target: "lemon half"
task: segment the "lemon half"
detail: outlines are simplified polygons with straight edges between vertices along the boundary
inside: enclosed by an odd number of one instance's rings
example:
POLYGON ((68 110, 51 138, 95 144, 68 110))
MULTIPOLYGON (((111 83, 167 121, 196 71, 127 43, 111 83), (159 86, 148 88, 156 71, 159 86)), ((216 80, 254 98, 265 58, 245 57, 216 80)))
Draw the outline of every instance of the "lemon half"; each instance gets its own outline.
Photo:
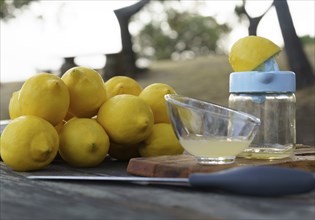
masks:
POLYGON ((229 56, 229 60, 230 64, 235 72, 248 71, 254 70, 260 65, 270 58, 274 56, 280 52, 282 49, 271 41, 265 38, 257 36, 248 36, 238 40, 232 47, 229 56))

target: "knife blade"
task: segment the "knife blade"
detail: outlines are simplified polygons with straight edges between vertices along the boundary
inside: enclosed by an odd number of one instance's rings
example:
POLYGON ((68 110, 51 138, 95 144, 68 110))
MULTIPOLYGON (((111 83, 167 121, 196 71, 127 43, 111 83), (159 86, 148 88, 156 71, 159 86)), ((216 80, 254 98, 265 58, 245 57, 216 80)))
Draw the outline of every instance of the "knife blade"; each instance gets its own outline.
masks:
POLYGON ((97 181, 112 181, 129 182, 142 183, 146 184, 155 183, 159 184, 166 183, 172 183, 181 185, 185 185, 189 186, 189 183, 188 178, 169 178, 147 177, 121 176, 63 176, 59 175, 55 176, 49 176, 45 175, 47 176, 27 176, 28 179, 50 180, 75 180, 90 181, 88 180, 97 181))
POLYGON ((175 178, 153 177, 128 177, 106 176, 43 176, 27 176, 28 179, 39 180, 63 180, 106 181, 123 181, 150 184, 152 183, 159 184, 183 185, 201 189, 217 189, 239 194, 254 196, 279 196, 303 193, 309 192, 315 189, 315 174, 311 172, 290 168, 266 166, 243 166, 212 173, 193 173, 187 178, 175 178))

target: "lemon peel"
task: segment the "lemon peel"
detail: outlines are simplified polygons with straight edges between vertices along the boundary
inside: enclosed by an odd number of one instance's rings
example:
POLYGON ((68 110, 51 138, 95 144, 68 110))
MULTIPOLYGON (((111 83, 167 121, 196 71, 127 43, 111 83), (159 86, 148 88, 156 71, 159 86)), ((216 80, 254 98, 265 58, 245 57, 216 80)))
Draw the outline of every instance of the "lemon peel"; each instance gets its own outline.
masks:
POLYGON ((59 142, 59 138, 56 130, 48 121, 36 116, 20 116, 9 123, 3 131, 1 138, 1 155, 3 160, 6 165, 16 171, 30 171, 42 169, 52 162, 58 152, 59 142))
POLYGON ((177 139, 171 124, 167 123, 156 123, 158 124, 154 124, 152 131, 149 137, 144 141, 142 143, 139 148, 139 152, 142 157, 151 157, 156 156, 171 155, 182 154, 184 150, 177 139))
POLYGON ((131 158, 140 157, 138 150, 139 147, 138 144, 128 145, 130 144, 119 144, 112 142, 111 141, 109 151, 109 155, 113 158, 117 159, 118 160, 125 161, 131 159, 131 158))
POLYGON ((76 167, 94 167, 100 164, 105 158, 108 152, 110 143, 109 138, 107 134, 100 124, 98 124, 96 120, 87 118, 73 118, 64 125, 59 134, 60 138, 60 142, 59 153, 63 160, 64 160, 69 164, 76 167))
POLYGON ((129 94, 138 96, 142 90, 142 86, 135 80, 129 77, 125 76, 114 76, 105 82, 104 85, 106 90, 107 96, 107 98, 110 98, 116 95, 123 94, 129 94))
POLYGON ((154 121, 153 114, 151 109, 149 105, 143 100, 137 96, 132 95, 128 94, 120 94, 122 95, 117 95, 109 99, 103 104, 99 110, 97 117, 97 121, 102 125, 108 134, 111 141, 120 144, 128 144, 132 145, 140 142, 147 138, 151 131, 154 121))
POLYGON ((69 113, 75 116, 80 117, 84 117, 88 118, 92 117, 96 115, 101 105, 105 102, 107 98, 103 80, 98 72, 92 69, 87 67, 80 66, 78 67, 74 67, 65 72, 61 78, 67 86, 69 90, 70 96, 70 100, 69 113))
POLYGON ((55 126, 63 120, 67 113, 69 107, 70 101, 70 97, 68 89, 64 82, 57 76, 52 74, 46 73, 41 73, 26 80, 21 89, 19 93, 18 100, 22 116, 23 115, 32 115, 40 117, 48 121, 55 126))
POLYGON ((176 94, 176 91, 170 86, 164 83, 153 83, 144 88, 140 94, 139 93, 139 97, 143 99, 146 103, 150 105, 151 108, 154 115, 154 123, 170 123, 170 121, 168 115, 166 102, 164 96, 167 94, 176 94))
POLYGON ((9 103, 9 113, 10 119, 14 119, 22 115, 21 108, 20 110, 20 105, 18 101, 19 91, 16 91, 12 93, 9 103))

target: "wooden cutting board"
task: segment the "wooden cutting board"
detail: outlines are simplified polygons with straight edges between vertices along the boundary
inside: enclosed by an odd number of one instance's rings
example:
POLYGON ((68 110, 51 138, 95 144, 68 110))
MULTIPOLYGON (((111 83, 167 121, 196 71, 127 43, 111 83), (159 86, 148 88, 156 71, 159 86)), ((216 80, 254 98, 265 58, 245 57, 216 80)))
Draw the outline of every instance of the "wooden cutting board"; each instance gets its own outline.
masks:
POLYGON ((166 156, 133 158, 129 161, 128 165, 127 170, 130 174, 142 176, 153 177, 188 177, 192 173, 206 173, 213 172, 235 167, 241 166, 245 166, 268 165, 285 167, 296 168, 315 172, 315 148, 310 146, 301 145, 297 145, 297 147, 294 155, 290 158, 281 159, 277 160, 261 160, 253 159, 237 158, 235 162, 236 163, 224 165, 204 165, 198 164, 196 160, 192 155, 186 155, 166 156))

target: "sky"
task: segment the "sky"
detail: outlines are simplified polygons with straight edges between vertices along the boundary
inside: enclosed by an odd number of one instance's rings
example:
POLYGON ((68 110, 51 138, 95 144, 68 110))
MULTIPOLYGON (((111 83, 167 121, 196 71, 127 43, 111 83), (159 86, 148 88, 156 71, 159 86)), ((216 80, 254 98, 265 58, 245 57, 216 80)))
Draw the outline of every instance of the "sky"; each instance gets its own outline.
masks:
MULTIPOLYGON (((113 10, 135 3, 136 1, 128 0, 78 1, 50 1, 46 0, 32 3, 29 8, 20 12, 16 18, 5 22, 1 21, 0 46, 1 51, 0 62, 1 83, 24 80, 37 73, 46 70, 58 71, 63 61, 62 57, 77 56, 76 62, 80 65, 85 65, 97 69, 103 67, 106 61, 103 55, 107 53, 116 53, 121 50, 120 29, 113 10)), ((214 16, 219 23, 227 23, 234 27, 232 32, 220 41, 220 47, 227 52, 236 40, 247 35, 247 24, 239 21, 233 11, 235 6, 242 2, 237 0, 207 0, 200 10, 201 15, 214 16)), ((288 0, 289 7, 298 36, 309 35, 315 37, 315 0, 288 0)), ((278 45, 283 47, 283 41, 275 10, 273 7, 262 19, 258 28, 258 35, 268 38, 278 45)), ((264 12, 271 3, 271 1, 250 0, 247 9, 251 15, 256 16, 264 12)), ((192 0, 182 0, 179 7, 183 10, 189 10, 192 0)), ((135 33, 139 30, 141 23, 130 23, 130 32, 135 33)), ((141 13, 140 20, 144 23, 150 21, 152 15, 141 13)))

